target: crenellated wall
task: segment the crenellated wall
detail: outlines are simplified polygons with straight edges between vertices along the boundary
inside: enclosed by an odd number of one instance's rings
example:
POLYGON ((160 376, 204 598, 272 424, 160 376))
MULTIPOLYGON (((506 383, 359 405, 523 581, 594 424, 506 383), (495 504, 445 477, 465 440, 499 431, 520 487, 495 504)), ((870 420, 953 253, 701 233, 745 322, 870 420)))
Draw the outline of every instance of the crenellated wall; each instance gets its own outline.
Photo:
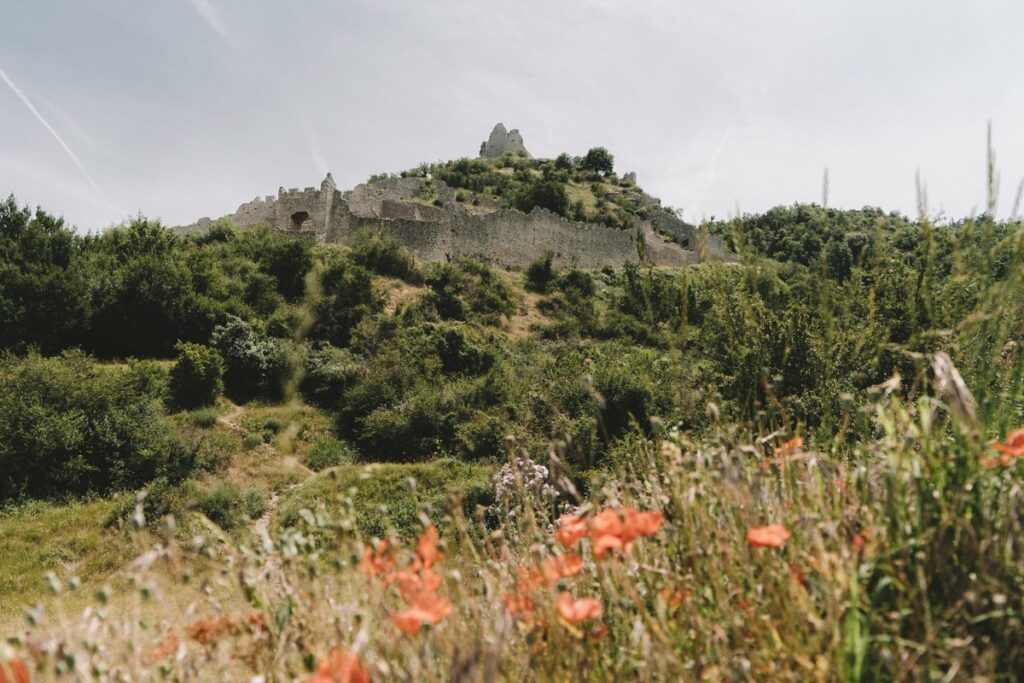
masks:
MULTIPOLYGON (((654 265, 679 267, 699 262, 700 256, 692 244, 688 250, 656 234, 654 221, 639 223, 635 229, 619 229, 597 224, 572 221, 538 207, 527 213, 501 209, 483 213, 471 212, 454 200, 454 192, 443 183, 417 178, 389 178, 370 185, 362 185, 345 194, 338 192, 330 173, 319 188, 289 189, 280 188, 277 197, 258 198, 243 205, 228 218, 240 226, 267 224, 292 234, 308 236, 320 242, 345 243, 363 228, 381 229, 399 238, 422 261, 444 261, 470 256, 512 269, 523 269, 550 250, 558 267, 598 268, 607 265, 618 266, 645 258, 654 265), (427 183, 442 201, 441 208, 415 201, 427 183)), ((720 243, 717 248, 712 241, 702 245, 705 256, 721 258, 720 243)), ((208 228, 210 219, 201 219, 196 224, 177 229, 184 233, 208 228)), ((686 225, 677 220, 676 230, 686 225)))

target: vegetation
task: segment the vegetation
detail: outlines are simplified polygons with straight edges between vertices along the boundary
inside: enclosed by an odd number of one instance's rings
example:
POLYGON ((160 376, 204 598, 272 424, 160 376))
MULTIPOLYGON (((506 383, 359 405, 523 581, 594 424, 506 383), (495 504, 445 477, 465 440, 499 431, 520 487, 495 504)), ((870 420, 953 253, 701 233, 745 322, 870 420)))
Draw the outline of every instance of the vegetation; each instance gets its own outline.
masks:
MULTIPOLYGON (((738 261, 670 270, 639 265, 590 271, 556 269, 550 254, 519 275, 470 260, 420 265, 385 235, 365 233, 350 248, 298 245, 267 229, 238 230, 222 223, 201 237, 177 238, 142 217, 101 236, 77 237, 44 212, 19 209, 12 198, 0 212, 0 316, 13 324, 0 328, 0 578, 3 610, 40 599, 25 577, 48 570, 77 575, 107 603, 102 620, 33 610, 30 635, 9 645, 41 678, 83 666, 95 678, 131 676, 236 680, 254 676, 291 680, 340 665, 395 679, 900 680, 1014 677, 1023 658, 1024 418, 1024 226, 985 217, 941 225, 873 210, 843 211, 802 204, 707 227, 726 238, 738 261), (80 512, 83 525, 66 549, 43 535, 80 512), (152 549, 131 565, 124 548, 152 549), (28 312, 62 311, 60 321, 28 312)), ((545 185, 565 189, 566 213, 605 211, 617 192, 609 155, 599 169, 570 158, 450 162, 422 170, 468 193, 510 202, 545 185)), ((81 586, 51 577, 54 592, 81 586)))
POLYGON ((421 165, 415 169, 403 172, 402 177, 427 177, 442 181, 455 190, 458 201, 474 206, 482 199, 499 202, 501 206, 527 212, 539 207, 573 220, 594 222, 625 229, 634 227, 637 218, 646 218, 646 213, 637 197, 637 189, 619 180, 613 172, 613 156, 603 147, 591 149, 583 159, 564 154, 553 160, 527 158, 509 154, 495 160, 465 158, 452 161, 421 165))

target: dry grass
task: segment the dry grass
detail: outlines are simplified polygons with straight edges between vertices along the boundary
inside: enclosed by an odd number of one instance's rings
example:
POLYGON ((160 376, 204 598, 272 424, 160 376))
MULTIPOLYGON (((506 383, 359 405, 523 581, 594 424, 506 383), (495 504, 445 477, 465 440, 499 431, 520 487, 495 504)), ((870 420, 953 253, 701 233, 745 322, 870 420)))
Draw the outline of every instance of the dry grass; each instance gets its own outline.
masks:
MULTIPOLYGON (((41 670, 70 666, 59 652, 72 653, 78 675, 107 679, 240 680, 259 674, 270 680, 301 680, 333 647, 352 649, 375 678, 383 680, 837 680, 996 677, 1024 657, 1023 595, 1019 561, 1024 528, 1023 468, 1016 461, 994 469, 979 466, 976 443, 953 423, 936 422, 944 407, 928 399, 910 405, 891 398, 877 407, 878 439, 847 450, 782 444, 783 435, 749 441, 723 430, 721 438, 696 445, 681 437, 639 448, 628 467, 596 486, 579 513, 591 517, 600 509, 628 507, 661 512, 666 522, 655 534, 600 558, 590 537, 568 548, 555 540, 558 511, 522 491, 494 518, 501 526, 489 528, 452 505, 444 516, 437 594, 452 603, 453 611, 415 636, 401 632, 391 620, 407 603, 385 576, 367 577, 356 569, 370 539, 360 535, 352 500, 363 479, 348 479, 311 496, 291 527, 239 544, 211 533, 185 544, 172 537, 155 547, 135 571, 129 596, 76 617, 45 620, 21 642, 35 653, 43 642, 60 646, 36 656, 41 670), (538 584, 523 579, 548 558, 580 553, 581 572, 538 584), (554 607, 562 591, 599 601, 601 615, 572 623, 554 607), (781 523, 793 534, 780 548, 754 548, 747 540, 748 528, 781 523), (177 606, 154 622, 139 622, 124 605, 148 601, 177 606), (201 592, 172 579, 199 559, 209 567, 201 592), (509 608, 513 598, 528 598, 533 609, 509 608), (337 500, 329 510, 315 501, 337 500)), ((389 535, 397 568, 418 566, 410 540, 389 535)), ((571 499, 573 484, 560 476, 556 458, 548 480, 571 499)), ((439 507, 427 504, 420 510, 437 517, 439 507)))

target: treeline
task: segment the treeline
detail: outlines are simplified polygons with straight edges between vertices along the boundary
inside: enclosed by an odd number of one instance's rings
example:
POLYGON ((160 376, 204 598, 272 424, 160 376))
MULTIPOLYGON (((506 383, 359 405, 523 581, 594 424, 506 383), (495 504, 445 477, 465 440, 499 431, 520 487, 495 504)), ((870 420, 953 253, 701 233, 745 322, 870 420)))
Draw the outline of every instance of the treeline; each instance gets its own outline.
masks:
POLYGON ((152 477, 167 478, 217 460, 160 434, 164 413, 210 405, 223 392, 236 401, 277 401, 296 393, 331 414, 339 446, 317 457, 316 468, 338 463, 337 458, 410 462, 446 455, 466 461, 502 458, 507 435, 542 460, 551 440, 561 440, 564 466, 577 473, 628 457, 631 440, 665 430, 770 432, 777 428, 857 438, 871 430, 871 418, 860 409, 869 393, 897 374, 909 394, 926 392, 929 353, 947 349, 970 384, 998 387, 999 410, 1024 417, 1020 385, 1024 264, 1021 226, 982 219, 942 228, 873 211, 841 212, 810 206, 783 208, 716 227, 733 242, 742 262, 666 270, 640 266, 592 271, 555 271, 550 257, 537 260, 523 277, 472 260, 418 265, 396 239, 366 232, 345 249, 308 243, 264 228, 240 230, 219 224, 206 234, 182 238, 142 218, 98 236, 77 236, 43 211, 30 212, 9 199, 0 214, 0 345, 9 352, 0 362, 0 391, 9 407, 0 413, 0 462, 8 477, 0 499, 131 488, 152 477), (80 355, 47 358, 26 353, 32 348, 48 356, 73 348, 101 358, 166 358, 172 364, 132 363, 116 380, 98 380, 80 355), (507 320, 524 310, 525 287, 543 316, 529 335, 510 336, 502 329, 507 320), (382 277, 401 279, 417 296, 390 303, 382 277), (146 412, 136 422, 154 427, 143 436, 128 428, 130 409, 146 412), (836 243, 849 248, 849 258, 831 259, 836 243), (70 413, 81 415, 57 430, 49 428, 70 413), (108 452, 123 462, 109 473, 108 452), (24 436, 37 431, 54 435, 50 440, 24 436))

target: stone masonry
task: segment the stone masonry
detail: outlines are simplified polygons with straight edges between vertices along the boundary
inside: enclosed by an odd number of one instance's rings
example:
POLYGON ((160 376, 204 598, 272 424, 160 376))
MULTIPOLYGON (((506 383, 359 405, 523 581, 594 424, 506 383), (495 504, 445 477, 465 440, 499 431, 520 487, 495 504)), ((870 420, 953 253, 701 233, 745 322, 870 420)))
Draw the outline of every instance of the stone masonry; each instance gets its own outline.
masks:
POLYGON ((521 152, 529 155, 525 147, 522 136, 517 129, 507 131, 502 123, 497 123, 493 129, 488 139, 481 144, 480 156, 489 159, 494 159, 506 154, 517 154, 521 152))
MULTIPOLYGON (((343 193, 338 190, 330 172, 318 187, 279 189, 277 196, 262 197, 241 205, 233 214, 222 217, 241 227, 265 224, 288 233, 326 243, 344 244, 363 229, 381 230, 402 240, 414 256, 423 261, 447 261, 462 257, 474 257, 509 269, 522 269, 551 250, 556 266, 590 268, 644 261, 660 266, 677 267, 696 263, 703 259, 724 259, 725 255, 720 238, 697 235, 696 229, 661 207, 660 200, 638 193, 647 215, 631 229, 620 229, 598 224, 571 221, 538 207, 528 213, 500 208, 500 204, 478 205, 471 211, 456 199, 456 192, 441 181, 427 178, 384 178, 343 193)), ((524 150, 518 131, 506 132, 500 123, 484 146, 510 144, 524 150)), ((183 234, 208 230, 212 219, 202 218, 192 225, 175 228, 183 234)))

